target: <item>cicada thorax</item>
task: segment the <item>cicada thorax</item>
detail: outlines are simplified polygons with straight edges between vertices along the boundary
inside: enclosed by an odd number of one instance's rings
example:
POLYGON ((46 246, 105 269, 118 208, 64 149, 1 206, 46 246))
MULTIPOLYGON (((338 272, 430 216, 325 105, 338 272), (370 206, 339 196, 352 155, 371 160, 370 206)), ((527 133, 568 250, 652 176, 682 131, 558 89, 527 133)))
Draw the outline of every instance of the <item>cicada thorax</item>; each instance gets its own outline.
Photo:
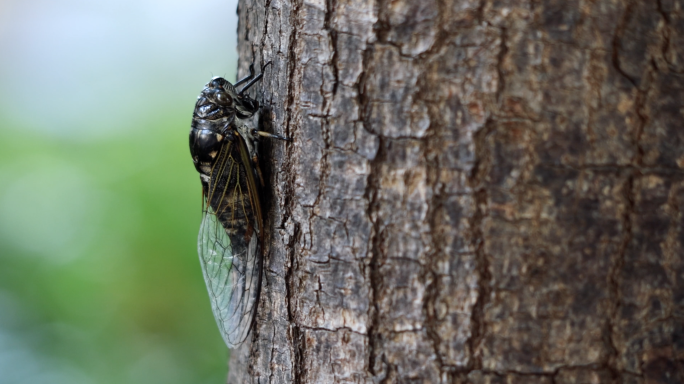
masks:
POLYGON ((246 96, 238 95, 232 85, 223 78, 214 78, 205 87, 198 99, 193 116, 190 134, 190 148, 193 161, 201 179, 205 204, 221 223, 230 237, 232 247, 237 250, 247 247, 253 234, 260 231, 260 215, 251 159, 249 155, 256 147, 256 139, 246 131, 246 123, 241 119, 251 117, 258 108, 258 102, 246 96))
POLYGON ((205 178, 209 176, 210 167, 216 159, 220 148, 223 144, 224 139, 230 140, 229 134, 236 117, 235 89, 223 78, 214 78, 207 84, 198 98, 193 114, 190 133, 190 149, 194 164, 197 170, 203 176, 203 184, 205 178))

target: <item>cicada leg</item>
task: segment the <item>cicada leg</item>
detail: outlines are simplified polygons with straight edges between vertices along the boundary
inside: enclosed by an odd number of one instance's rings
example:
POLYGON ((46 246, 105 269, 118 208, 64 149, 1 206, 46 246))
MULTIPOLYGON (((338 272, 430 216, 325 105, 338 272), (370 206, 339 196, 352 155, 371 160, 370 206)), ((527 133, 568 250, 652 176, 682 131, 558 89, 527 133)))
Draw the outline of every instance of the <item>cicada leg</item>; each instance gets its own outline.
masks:
POLYGON ((264 137, 275 139, 277 139, 287 141, 292 141, 292 139, 279 135, 273 134, 263 131, 257 131, 256 133, 261 136, 264 137))
POLYGON ((254 67, 254 63, 252 63, 249 68, 250 72, 250 74, 244 78, 238 81, 234 84, 234 87, 236 87, 248 81, 253 79, 255 75, 254 67))
MULTIPOLYGON (((263 72, 267 66, 271 64, 271 61, 268 62, 262 66, 261 71, 262 71, 259 75, 255 76, 254 77, 252 72, 253 68, 253 64, 251 65, 250 66, 250 74, 251 80, 238 92, 239 96, 243 96, 244 92, 245 92, 253 85, 260 80, 263 76, 263 72)), ((236 86, 244 81, 248 79, 244 79, 235 84, 235 86, 236 86)))

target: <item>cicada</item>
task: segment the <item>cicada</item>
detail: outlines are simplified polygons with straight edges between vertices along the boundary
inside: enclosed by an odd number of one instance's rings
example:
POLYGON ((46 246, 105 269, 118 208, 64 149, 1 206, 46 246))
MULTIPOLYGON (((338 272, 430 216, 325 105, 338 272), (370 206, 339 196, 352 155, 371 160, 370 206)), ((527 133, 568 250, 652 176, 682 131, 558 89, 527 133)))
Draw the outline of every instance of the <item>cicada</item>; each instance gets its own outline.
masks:
POLYGON ((251 120, 259 108, 259 102, 244 93, 263 77, 263 70, 270 62, 261 68, 262 73, 255 76, 254 67, 250 65, 250 75, 233 85, 222 77, 215 77, 208 82, 199 96, 194 110, 189 139, 191 155, 195 166, 200 175, 203 202, 202 207, 203 214, 198 239, 198 251, 202 269, 211 302, 211 307, 221 333, 229 348, 234 348, 247 338, 256 311, 261 285, 263 237, 263 221, 259 196, 259 187, 263 187, 263 179, 258 163, 258 138, 262 136, 286 140, 287 138, 256 130, 251 120), (238 92, 235 88, 244 84, 238 92))

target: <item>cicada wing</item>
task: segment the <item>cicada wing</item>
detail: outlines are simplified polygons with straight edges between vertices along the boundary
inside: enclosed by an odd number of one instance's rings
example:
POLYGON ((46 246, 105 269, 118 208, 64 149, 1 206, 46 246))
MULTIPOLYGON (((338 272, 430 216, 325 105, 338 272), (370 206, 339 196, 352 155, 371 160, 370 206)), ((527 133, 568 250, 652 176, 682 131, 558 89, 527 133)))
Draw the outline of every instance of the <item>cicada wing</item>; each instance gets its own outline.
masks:
POLYGON ((211 207, 207 207, 202 220, 198 240, 198 249, 202 270, 209 294, 212 310, 222 335, 229 348, 234 348, 245 340, 249 332, 256 310, 261 281, 261 251, 258 236, 252 236, 246 247, 233 248, 230 238, 211 207))

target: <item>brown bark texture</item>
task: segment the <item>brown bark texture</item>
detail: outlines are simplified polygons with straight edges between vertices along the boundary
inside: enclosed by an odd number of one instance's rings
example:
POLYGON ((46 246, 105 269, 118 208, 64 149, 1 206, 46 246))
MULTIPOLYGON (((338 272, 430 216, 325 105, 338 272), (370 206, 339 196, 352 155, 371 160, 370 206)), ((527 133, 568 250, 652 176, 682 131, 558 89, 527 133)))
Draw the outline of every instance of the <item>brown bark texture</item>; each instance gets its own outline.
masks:
POLYGON ((256 322, 247 343, 232 353, 228 381, 234 383, 684 383, 684 70, 684 0, 241 0, 239 7, 239 74, 247 74, 249 63, 272 61, 260 86, 252 92, 264 105, 260 118, 262 129, 292 137, 292 143, 273 142, 262 144, 262 164, 268 184, 264 193, 268 246, 265 255, 263 287, 256 322))

